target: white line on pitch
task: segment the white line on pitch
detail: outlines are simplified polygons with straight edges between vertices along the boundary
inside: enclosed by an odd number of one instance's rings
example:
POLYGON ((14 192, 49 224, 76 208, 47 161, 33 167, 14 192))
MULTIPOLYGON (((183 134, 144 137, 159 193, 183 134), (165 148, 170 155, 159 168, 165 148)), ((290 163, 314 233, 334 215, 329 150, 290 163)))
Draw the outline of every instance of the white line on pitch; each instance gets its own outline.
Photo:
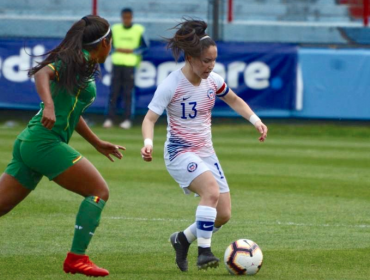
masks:
MULTIPOLYGON (((248 222, 248 224, 261 225, 269 225, 292 226, 315 227, 336 227, 357 228, 370 228, 370 225, 366 224, 358 225, 334 224, 319 224, 305 223, 283 222, 277 221, 275 222, 248 222)), ((131 217, 127 217, 113 216, 111 217, 105 217, 106 219, 121 220, 147 221, 154 222, 158 221, 171 222, 191 222, 195 220, 185 219, 177 219, 157 218, 153 218, 131 217)), ((235 224, 246 223, 244 222, 240 222, 232 221, 231 224, 235 224)))
POLYGON ((193 220, 187 219, 176 219, 158 218, 149 218, 131 217, 120 217, 114 216, 116 217, 104 217, 107 219, 111 219, 120 220, 118 219, 127 220, 144 221, 157 221, 174 222, 190 222, 193 220))

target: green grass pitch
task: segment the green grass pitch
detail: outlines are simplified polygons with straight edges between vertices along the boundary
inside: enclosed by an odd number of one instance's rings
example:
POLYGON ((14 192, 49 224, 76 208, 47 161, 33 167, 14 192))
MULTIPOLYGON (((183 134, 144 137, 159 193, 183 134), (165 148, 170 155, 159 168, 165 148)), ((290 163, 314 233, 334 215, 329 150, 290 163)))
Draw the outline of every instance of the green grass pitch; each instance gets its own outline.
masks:
MULTIPOLYGON (((258 243, 264 254, 263 267, 254 279, 344 280, 370 279, 370 130, 365 126, 312 123, 297 124, 271 123, 268 141, 262 144, 257 141, 258 136, 251 125, 238 123, 234 125, 229 124, 218 124, 213 126, 213 139, 215 148, 231 188, 233 212, 231 221, 213 237, 213 252, 222 259, 227 245, 238 238, 248 238, 258 243)), ((119 129, 104 130, 95 126, 94 130, 102 139, 126 146, 127 150, 123 160, 112 163, 98 153, 78 135, 74 135, 71 144, 92 162, 100 171, 110 186, 111 196, 89 249, 88 253, 97 264, 108 269, 111 274, 108 279, 152 280, 203 279, 214 280, 233 279, 222 265, 216 270, 200 271, 196 269, 196 245, 191 247, 189 255, 189 273, 183 274, 174 265, 174 253, 167 240, 171 233, 183 229, 193 221, 198 200, 192 196, 185 196, 167 172, 163 160, 163 145, 165 138, 165 125, 158 125, 155 132, 155 160, 151 163, 143 162, 140 155, 142 140, 139 126, 127 132, 119 129)), ((86 279, 81 275, 66 275, 62 270, 62 263, 71 244, 75 215, 81 201, 80 197, 61 188, 44 178, 36 190, 10 213, 0 219, 0 280, 86 279)), ((23 127, 19 126, 14 128, 0 128, 0 168, 2 173, 10 159, 13 141, 23 127)))

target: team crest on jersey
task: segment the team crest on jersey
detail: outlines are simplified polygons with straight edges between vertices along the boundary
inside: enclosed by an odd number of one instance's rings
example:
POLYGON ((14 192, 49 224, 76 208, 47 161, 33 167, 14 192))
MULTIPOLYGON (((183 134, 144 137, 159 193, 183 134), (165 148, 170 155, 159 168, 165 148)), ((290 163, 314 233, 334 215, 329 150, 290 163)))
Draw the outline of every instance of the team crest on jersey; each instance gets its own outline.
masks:
POLYGON ((207 93, 208 98, 211 100, 213 100, 215 95, 215 91, 213 89, 209 89, 207 93))
POLYGON ((187 169, 189 172, 194 172, 197 168, 197 163, 193 162, 192 162, 188 164, 187 169))

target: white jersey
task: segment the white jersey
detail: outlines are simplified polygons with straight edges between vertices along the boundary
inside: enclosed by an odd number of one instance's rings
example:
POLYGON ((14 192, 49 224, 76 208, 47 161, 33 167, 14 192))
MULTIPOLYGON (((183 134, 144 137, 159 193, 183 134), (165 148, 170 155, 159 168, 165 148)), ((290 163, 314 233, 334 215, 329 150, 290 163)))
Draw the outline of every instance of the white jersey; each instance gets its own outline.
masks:
POLYGON ((171 73, 158 87, 151 102, 147 108, 160 116, 166 108, 168 125, 167 130, 167 140, 165 144, 165 158, 171 161, 181 154, 188 152, 192 152, 201 157, 207 157, 214 154, 211 131, 211 111, 215 103, 215 96, 221 97, 226 95, 229 89, 222 77, 212 71, 207 79, 202 79, 199 86, 195 86, 189 82, 180 69, 171 73))

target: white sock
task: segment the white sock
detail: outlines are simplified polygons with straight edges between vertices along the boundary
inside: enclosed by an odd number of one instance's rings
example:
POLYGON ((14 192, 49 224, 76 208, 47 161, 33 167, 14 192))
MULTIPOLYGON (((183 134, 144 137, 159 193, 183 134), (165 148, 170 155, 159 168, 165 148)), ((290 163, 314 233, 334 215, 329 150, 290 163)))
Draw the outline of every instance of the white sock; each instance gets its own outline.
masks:
MULTIPOLYGON (((197 228, 196 227, 196 223, 193 223, 187 228, 183 231, 184 234, 187 239, 187 240, 190 244, 196 240, 197 238, 197 234, 196 232, 197 228)), ((213 230, 213 234, 219 231, 222 227, 223 226, 218 227, 214 226, 213 230)))
POLYGON ((217 211, 216 208, 205 206, 198 205, 196 212, 196 228, 198 247, 209 248, 211 245, 211 239, 214 226, 214 223, 217 215, 217 211))
POLYGON ((187 239, 189 243, 191 243, 197 239, 196 223, 195 222, 192 224, 187 228, 183 231, 185 236, 187 239))

